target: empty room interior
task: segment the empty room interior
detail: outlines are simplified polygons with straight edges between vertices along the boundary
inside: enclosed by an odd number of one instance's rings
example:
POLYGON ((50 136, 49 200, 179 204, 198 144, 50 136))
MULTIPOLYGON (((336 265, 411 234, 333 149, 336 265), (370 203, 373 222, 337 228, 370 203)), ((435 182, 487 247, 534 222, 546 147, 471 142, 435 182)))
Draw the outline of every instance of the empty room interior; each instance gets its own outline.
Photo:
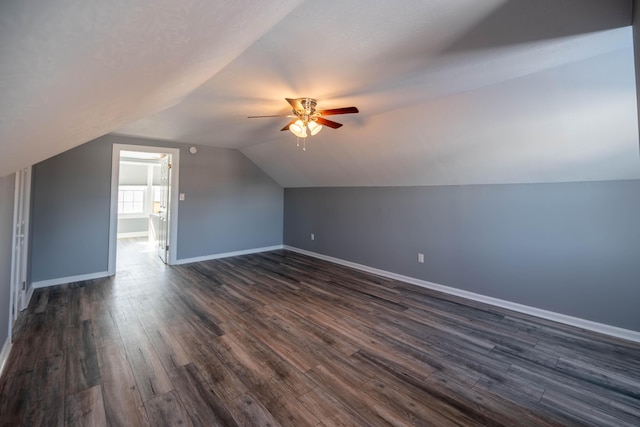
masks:
POLYGON ((4 0, 0 6, 0 425, 119 426, 203 425, 288 426, 473 426, 640 425, 640 143, 639 134, 640 0, 403 0, 149 1, 4 0))

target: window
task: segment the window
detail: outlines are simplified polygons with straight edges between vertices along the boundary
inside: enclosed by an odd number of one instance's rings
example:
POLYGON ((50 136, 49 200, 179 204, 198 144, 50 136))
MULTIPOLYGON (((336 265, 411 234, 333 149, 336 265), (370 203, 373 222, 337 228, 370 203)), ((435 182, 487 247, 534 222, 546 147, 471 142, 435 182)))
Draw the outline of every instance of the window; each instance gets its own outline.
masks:
POLYGON ((147 188, 146 186, 124 186, 119 186, 118 201, 118 214, 129 214, 144 213, 145 199, 145 195, 147 188))

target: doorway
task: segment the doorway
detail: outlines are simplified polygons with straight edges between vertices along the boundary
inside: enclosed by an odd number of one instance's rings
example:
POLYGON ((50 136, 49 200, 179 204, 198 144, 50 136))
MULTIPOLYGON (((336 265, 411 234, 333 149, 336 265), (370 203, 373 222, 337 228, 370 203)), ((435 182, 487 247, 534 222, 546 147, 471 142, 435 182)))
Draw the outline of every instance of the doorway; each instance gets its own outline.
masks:
POLYGON ((177 249, 176 245, 177 237, 179 149, 159 147, 114 144, 113 149, 109 253, 108 274, 116 275, 116 264, 125 258, 117 256, 120 250, 141 255, 140 260, 155 261, 171 265, 176 263, 177 249))

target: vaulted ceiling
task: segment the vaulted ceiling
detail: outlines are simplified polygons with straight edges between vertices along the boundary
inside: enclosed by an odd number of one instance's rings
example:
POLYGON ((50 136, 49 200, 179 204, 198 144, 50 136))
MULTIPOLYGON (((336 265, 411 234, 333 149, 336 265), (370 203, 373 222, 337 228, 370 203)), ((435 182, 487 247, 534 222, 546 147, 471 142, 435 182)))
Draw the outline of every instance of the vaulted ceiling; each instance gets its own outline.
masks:
POLYGON ((640 179, 640 164, 630 0, 344 0, 258 2, 250 0, 112 0, 107 2, 71 0, 3 0, 0 11, 0 177, 108 133, 239 149, 285 187, 365 185, 444 185, 632 179, 640 179), (306 141, 306 151, 296 147, 296 136, 280 131, 289 118, 246 119, 250 115, 289 114, 285 97, 317 97, 319 109, 357 105, 361 114, 333 117, 345 125, 338 130, 326 129, 306 141))

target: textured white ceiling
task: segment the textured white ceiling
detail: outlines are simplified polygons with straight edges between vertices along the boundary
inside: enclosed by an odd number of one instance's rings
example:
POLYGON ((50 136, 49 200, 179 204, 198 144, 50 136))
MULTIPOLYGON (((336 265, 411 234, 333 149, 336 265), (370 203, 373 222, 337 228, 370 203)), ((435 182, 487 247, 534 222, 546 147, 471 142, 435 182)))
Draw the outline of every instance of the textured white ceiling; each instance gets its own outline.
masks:
POLYGON ((117 129, 133 121, 174 105, 222 69, 290 12, 301 0, 280 0, 276 2, 257 2, 250 0, 107 0, 1 0, 0 8, 0 177, 117 129))
POLYGON ((46 2, 16 1, 0 3, 0 86, 4 97, 0 106, 0 176, 108 132, 239 149, 284 186, 429 185, 598 180, 640 178, 640 167, 631 28, 631 0, 421 0, 281 1, 115 1, 107 2, 50 0, 46 2), (247 119, 248 115, 288 113, 284 97, 315 96, 321 109, 357 105, 361 114, 333 117, 346 126, 337 130, 327 129, 307 140, 307 151, 297 149, 294 135, 278 130, 287 123, 287 118, 247 119))

